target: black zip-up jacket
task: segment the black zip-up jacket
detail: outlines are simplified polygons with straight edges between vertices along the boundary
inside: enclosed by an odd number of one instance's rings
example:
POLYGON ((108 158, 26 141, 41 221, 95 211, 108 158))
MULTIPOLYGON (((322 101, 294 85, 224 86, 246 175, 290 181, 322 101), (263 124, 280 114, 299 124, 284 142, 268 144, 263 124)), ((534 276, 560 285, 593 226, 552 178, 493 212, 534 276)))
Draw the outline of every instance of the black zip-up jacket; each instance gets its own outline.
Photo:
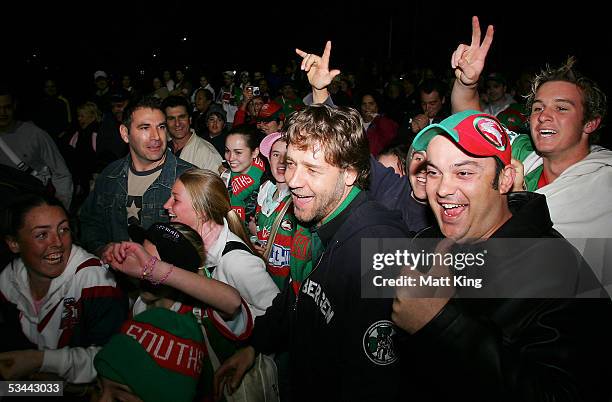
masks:
MULTIPOLYGON (((405 364, 405 400, 412 401, 590 401, 609 401, 612 388, 612 304, 608 297, 597 299, 453 299, 428 324, 415 334, 402 339, 402 360, 405 364)), ((533 193, 515 193, 509 195, 509 205, 513 215, 492 237, 520 239, 508 243, 509 249, 497 250, 497 256, 503 258, 495 275, 515 272, 510 278, 519 291, 526 287, 531 287, 530 291, 537 291, 537 287, 550 285, 550 276, 543 282, 539 271, 549 275, 552 267, 565 265, 563 272, 570 272, 573 265, 576 276, 567 276, 578 286, 589 280, 590 269, 574 248, 564 240, 555 243, 532 241, 538 238, 563 238, 552 227, 545 196, 533 193), (541 262, 544 256, 545 264, 533 263, 536 259, 541 262)), ((442 236, 438 229, 428 229, 418 235, 424 237, 442 236)), ((566 286, 562 279, 553 286, 566 286)))
POLYGON ((335 219, 317 229, 325 250, 308 278, 304 280, 296 299, 291 286, 285 286, 285 290, 277 296, 264 315, 257 318, 250 344, 259 352, 268 353, 288 350, 290 354, 291 396, 292 401, 391 401, 397 398, 400 385, 399 359, 394 346, 394 328, 390 320, 392 304, 392 299, 361 299, 361 240, 369 238, 391 238, 406 237, 407 233, 399 213, 390 211, 374 201, 370 201, 366 193, 362 191, 335 219))

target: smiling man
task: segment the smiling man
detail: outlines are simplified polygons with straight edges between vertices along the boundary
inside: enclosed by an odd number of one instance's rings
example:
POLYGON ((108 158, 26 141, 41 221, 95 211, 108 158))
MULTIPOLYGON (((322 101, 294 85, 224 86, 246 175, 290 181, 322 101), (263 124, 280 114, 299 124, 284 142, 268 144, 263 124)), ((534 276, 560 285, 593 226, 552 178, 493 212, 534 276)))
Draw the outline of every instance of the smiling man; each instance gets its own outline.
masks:
POLYGON ((166 118, 169 134, 171 138, 170 146, 175 156, 196 166, 202 169, 206 169, 217 172, 222 163, 222 158, 211 143, 197 136, 195 131, 191 127, 192 119, 189 111, 190 107, 188 100, 182 96, 169 96, 162 102, 162 108, 166 114, 166 118))
POLYGON ((428 199, 443 234, 457 242, 462 242, 488 238, 511 217, 506 194, 513 185, 515 174, 514 168, 510 165, 511 157, 509 139, 499 123, 489 115, 468 111, 446 119, 438 125, 432 125, 418 136, 413 144, 414 148, 419 151, 427 151, 428 161, 426 190, 428 199), (440 135, 449 132, 453 134, 448 136, 440 135), (470 156, 493 156, 487 158, 470 156), (483 183, 491 184, 486 187, 483 183))
MULTIPOLYGON (((252 363, 256 352, 269 353, 289 350, 291 378, 291 400, 348 400, 352 401, 395 400, 399 393, 399 356, 394 344, 396 331, 390 319, 391 301, 387 299, 361 299, 361 269, 360 252, 362 239, 404 237, 406 233, 399 213, 389 211, 375 201, 370 201, 366 191, 370 170, 369 149, 359 113, 353 109, 314 105, 293 114, 287 122, 287 167, 285 176, 292 195, 295 216, 301 224, 310 227, 313 269, 297 286, 286 286, 263 316, 257 318, 249 346, 227 360, 217 373, 217 385, 225 379, 231 389, 236 387, 245 371, 252 363)), ((301 242, 297 234, 293 243, 301 242)))
POLYGON ((163 205, 168 198, 176 177, 193 165, 175 157, 167 148, 167 124, 165 115, 157 98, 144 98, 126 107, 120 130, 122 140, 129 145, 129 155, 112 163, 101 172, 96 181, 94 191, 90 193, 82 207, 80 213, 83 246, 100 257, 110 243, 128 240, 128 224, 138 224, 147 229, 152 223, 169 220, 163 205))
MULTIPOLYGON (((569 58, 567 62, 557 68, 547 67, 536 76, 531 85, 531 92, 528 97, 530 134, 511 134, 512 150, 513 157, 523 163, 524 170, 524 188, 545 195, 554 227, 580 251, 601 281, 612 291, 612 266, 610 259, 612 252, 612 204, 609 200, 612 189, 612 151, 596 144, 607 110, 607 99, 599 84, 578 72, 575 58, 569 58)), ((477 84, 485 65, 486 57, 493 39, 493 26, 489 27, 482 42, 478 18, 474 17, 472 21, 472 41, 470 45, 459 45, 451 61, 457 78, 454 83, 452 95, 453 111, 479 108, 477 84)))
POLYGON ((605 339, 611 335, 611 325, 600 317, 610 314, 611 304, 607 298, 588 300, 571 299, 577 289, 601 289, 590 270, 575 249, 552 228, 545 197, 539 194, 525 192, 509 193, 515 179, 515 170, 511 163, 510 139, 496 117, 469 109, 427 127, 418 134, 413 143, 416 151, 427 151, 427 196, 440 228, 429 228, 419 233, 419 238, 449 238, 454 245, 446 248, 445 252, 459 253, 484 251, 484 264, 475 272, 468 269, 460 273, 483 279, 487 292, 483 296, 464 286, 454 289, 459 298, 418 298, 404 289, 398 292, 393 307, 393 321, 411 335, 408 348, 412 366, 420 368, 408 381, 414 399, 436 401, 451 400, 508 400, 537 401, 563 399, 605 401, 609 396, 609 360, 612 353, 605 339), (454 374, 443 379, 433 373, 442 368, 446 372, 454 374))
MULTIPOLYGON (((575 70, 573 60, 569 60, 567 64, 556 69, 548 69, 541 72, 535 79, 533 90, 528 99, 531 111, 530 120, 531 136, 519 135, 513 142, 513 156, 525 163, 525 182, 528 189, 533 191, 540 189, 546 194, 545 187, 554 183, 557 179, 568 180, 576 174, 570 169, 581 171, 582 180, 587 179, 589 183, 598 180, 601 185, 612 176, 610 165, 612 158, 610 151, 600 147, 589 145, 596 141, 597 133, 606 114, 607 104, 605 95, 598 85, 575 70)), ((609 184, 604 186, 609 191, 609 184)), ((598 186, 592 186, 595 191, 598 186)))

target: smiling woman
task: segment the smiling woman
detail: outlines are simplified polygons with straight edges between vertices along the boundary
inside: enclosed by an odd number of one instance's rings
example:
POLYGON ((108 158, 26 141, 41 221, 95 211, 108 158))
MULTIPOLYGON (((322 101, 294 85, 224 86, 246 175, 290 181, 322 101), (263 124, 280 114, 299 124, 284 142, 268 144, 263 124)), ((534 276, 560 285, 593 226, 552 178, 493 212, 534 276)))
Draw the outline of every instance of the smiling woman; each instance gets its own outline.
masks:
POLYGON ((253 253, 242 222, 235 210, 231 207, 229 194, 221 178, 215 172, 199 169, 192 169, 181 174, 173 186, 171 196, 164 206, 168 213, 172 222, 179 222, 188 225, 197 231, 202 238, 207 255, 205 265, 201 270, 202 274, 228 284, 237 290, 246 302, 254 316, 262 315, 271 304, 278 291, 278 289, 266 271, 264 261, 253 253))
POLYGON ((17 199, 8 209, 2 225, 2 233, 11 251, 19 255, 0 273, 0 303, 2 307, 18 311, 18 318, 11 328, 2 327, 3 341, 2 350, 10 350, 0 354, 0 377, 7 379, 28 379, 35 374, 50 379, 62 378, 71 383, 87 383, 93 380, 96 374, 93 365, 93 358, 101 346, 116 332, 127 315, 127 300, 117 286, 111 272, 104 268, 99 260, 72 243, 71 231, 66 211, 58 200, 40 195, 26 195, 17 199), (8 345, 3 342, 7 330, 24 335, 30 343, 31 350, 17 350, 24 345, 8 345))
POLYGON ((263 139, 259 146, 261 154, 265 156, 269 162, 272 176, 274 180, 267 181, 260 188, 257 199, 256 230, 258 244, 254 245, 264 257, 268 271, 281 291, 287 283, 286 279, 290 272, 290 250, 293 243, 293 236, 297 228, 297 222, 293 212, 291 194, 285 178, 286 166, 287 140, 279 132, 270 134, 263 139))
POLYGON ((232 208, 244 222, 248 223, 255 214, 257 196, 262 177, 265 171, 265 165, 263 161, 259 156, 259 138, 261 133, 255 128, 247 125, 244 125, 233 128, 228 134, 225 143, 225 158, 229 164, 231 171, 228 187, 230 198, 232 208))

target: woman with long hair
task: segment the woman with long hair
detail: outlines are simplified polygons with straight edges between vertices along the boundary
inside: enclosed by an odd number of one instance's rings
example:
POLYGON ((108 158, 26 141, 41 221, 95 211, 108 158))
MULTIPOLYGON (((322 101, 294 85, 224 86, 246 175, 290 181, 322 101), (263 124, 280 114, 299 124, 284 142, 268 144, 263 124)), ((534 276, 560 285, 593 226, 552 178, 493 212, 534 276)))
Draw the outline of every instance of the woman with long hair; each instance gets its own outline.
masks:
POLYGON ((184 223, 195 229, 202 237, 206 251, 206 260, 203 273, 228 284, 235 288, 246 302, 255 316, 263 314, 279 290, 266 271, 264 261, 253 253, 241 219, 232 208, 227 190, 222 180, 214 172, 198 169, 190 169, 182 174, 176 181, 172 189, 171 196, 164 206, 168 211, 171 221, 184 223))

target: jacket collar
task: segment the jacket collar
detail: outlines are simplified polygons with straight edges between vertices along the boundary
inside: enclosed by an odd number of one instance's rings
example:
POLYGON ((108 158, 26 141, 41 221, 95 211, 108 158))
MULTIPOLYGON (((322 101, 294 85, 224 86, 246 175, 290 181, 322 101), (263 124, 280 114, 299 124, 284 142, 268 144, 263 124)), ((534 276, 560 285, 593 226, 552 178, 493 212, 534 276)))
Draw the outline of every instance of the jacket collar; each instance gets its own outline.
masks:
MULTIPOLYGON (((66 267, 60 275, 52 280, 47 294, 43 297, 44 303, 46 307, 55 305, 64 295, 60 291, 66 283, 72 280, 79 264, 83 259, 84 251, 75 245, 73 245, 70 254, 66 267)), ((33 300, 28 277, 27 269, 21 258, 17 258, 12 261, 11 266, 5 269, 12 269, 12 276, 10 280, 13 284, 15 290, 19 293, 21 297, 28 301, 25 305, 28 315, 32 317, 36 316, 33 305, 29 302, 33 300)), ((42 315, 46 314, 46 310, 44 306, 41 312, 42 315)))
POLYGON ((310 230, 317 232, 325 248, 326 248, 331 240, 350 216, 351 211, 352 211, 367 200, 367 195, 365 191, 361 191, 349 205, 332 220, 317 228, 313 226, 310 230))
POLYGON ((513 216, 490 237, 496 238, 513 237, 517 238, 526 237, 541 237, 550 233, 553 226, 545 196, 537 193, 529 192, 513 192, 508 195, 508 205, 513 216))
MULTIPOLYGON (((157 186, 162 186, 171 189, 177 176, 176 177, 177 165, 177 159, 167 146, 165 153, 165 159, 161 173, 157 180, 152 184, 150 188, 157 186)), ((122 163, 118 164, 116 168, 108 174, 108 178, 123 178, 119 182, 125 187, 125 191, 127 191, 127 180, 129 168, 132 162, 130 153, 128 153, 123 159, 122 163)))

